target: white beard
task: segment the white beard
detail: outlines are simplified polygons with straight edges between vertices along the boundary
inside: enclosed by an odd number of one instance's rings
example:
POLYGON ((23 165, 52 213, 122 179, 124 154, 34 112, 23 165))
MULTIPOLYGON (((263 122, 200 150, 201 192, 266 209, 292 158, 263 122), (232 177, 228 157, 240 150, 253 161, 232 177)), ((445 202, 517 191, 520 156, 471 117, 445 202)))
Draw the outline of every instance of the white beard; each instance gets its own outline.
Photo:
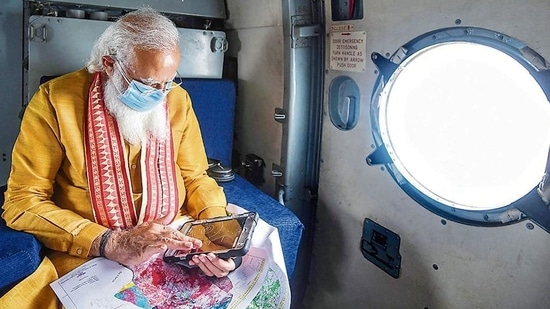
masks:
POLYGON ((169 137, 169 126, 166 119, 165 103, 160 104, 149 111, 143 112, 139 112, 132 109, 119 100, 120 91, 125 91, 126 87, 123 77, 117 70, 114 70, 113 75, 104 82, 104 101, 107 109, 116 120, 120 131, 124 139, 128 142, 133 145, 145 144, 150 135, 159 140, 167 140, 169 137))

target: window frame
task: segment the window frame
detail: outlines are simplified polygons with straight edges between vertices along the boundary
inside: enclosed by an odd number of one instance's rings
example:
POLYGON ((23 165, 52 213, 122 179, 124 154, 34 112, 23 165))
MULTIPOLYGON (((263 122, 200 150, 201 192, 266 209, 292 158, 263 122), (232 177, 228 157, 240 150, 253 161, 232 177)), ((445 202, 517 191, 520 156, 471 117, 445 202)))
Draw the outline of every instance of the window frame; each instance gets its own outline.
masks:
POLYGON ((385 88, 393 74, 405 60, 426 48, 434 45, 457 42, 470 42, 492 47, 505 53, 526 68, 542 89, 548 101, 550 97, 550 76, 549 67, 543 57, 522 42, 499 32, 481 28, 457 26, 430 31, 415 38, 399 48, 391 57, 386 58, 375 52, 371 54, 371 59, 377 67, 378 76, 373 89, 370 106, 370 118, 375 150, 366 157, 367 165, 385 165, 387 171, 397 183, 413 200, 434 213, 440 216, 460 223, 479 226, 499 226, 513 223, 529 218, 550 233, 550 211, 547 204, 537 195, 537 186, 523 197, 508 205, 498 208, 483 210, 475 210, 453 207, 439 202, 423 193, 407 180, 396 167, 384 144, 380 131, 379 110, 379 95, 385 88))

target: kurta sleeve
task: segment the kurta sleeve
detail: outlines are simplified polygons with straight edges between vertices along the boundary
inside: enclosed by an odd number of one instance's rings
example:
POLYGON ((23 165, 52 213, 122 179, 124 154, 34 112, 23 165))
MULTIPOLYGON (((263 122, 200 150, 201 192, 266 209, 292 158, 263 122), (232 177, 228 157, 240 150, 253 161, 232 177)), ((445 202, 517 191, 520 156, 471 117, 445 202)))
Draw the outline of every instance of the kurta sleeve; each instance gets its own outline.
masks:
MULTIPOLYGON (((62 143, 63 135, 69 132, 76 132, 80 129, 76 126, 66 130, 60 125, 58 117, 60 112, 51 102, 50 90, 48 86, 41 86, 28 105, 21 123, 20 131, 12 152, 12 167, 8 181, 5 199, 3 216, 8 226, 16 230, 21 230, 35 235, 40 242, 49 248, 58 251, 66 252, 73 256, 87 257, 93 240, 107 229, 78 214, 79 206, 83 209, 89 208, 89 203, 84 199, 80 205, 65 205, 61 208, 52 198, 56 186, 68 186, 68 181, 62 178, 70 178, 62 168, 62 164, 67 164, 66 147, 82 147, 77 145, 66 145, 62 143)), ((63 117, 75 118, 74 109, 69 109, 60 113, 68 114, 63 117)), ((80 180, 75 179, 72 184, 77 184, 80 180)))
POLYGON ((214 179, 208 176, 206 172, 208 165, 205 149, 200 130, 199 123, 191 105, 191 100, 187 92, 179 87, 174 89, 169 96, 169 105, 171 116, 171 123, 174 135, 174 146, 177 150, 177 163, 185 185, 185 192, 184 211, 195 218, 207 218, 226 215, 226 199, 223 190, 214 179))

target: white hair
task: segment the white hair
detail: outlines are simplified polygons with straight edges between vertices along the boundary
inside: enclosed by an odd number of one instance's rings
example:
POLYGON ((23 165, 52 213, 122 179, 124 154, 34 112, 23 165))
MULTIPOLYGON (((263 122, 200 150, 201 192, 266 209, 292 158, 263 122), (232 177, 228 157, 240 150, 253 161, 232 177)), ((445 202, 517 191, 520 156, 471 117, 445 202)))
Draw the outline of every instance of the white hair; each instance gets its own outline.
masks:
POLYGON ((134 55, 134 49, 168 52, 173 51, 179 45, 179 34, 174 23, 169 19, 153 9, 149 8, 143 8, 129 13, 120 18, 106 29, 103 33, 96 41, 91 51, 90 57, 87 64, 87 68, 90 73, 94 73, 100 71, 104 71, 102 60, 103 55, 110 55, 125 63, 132 63, 134 55))

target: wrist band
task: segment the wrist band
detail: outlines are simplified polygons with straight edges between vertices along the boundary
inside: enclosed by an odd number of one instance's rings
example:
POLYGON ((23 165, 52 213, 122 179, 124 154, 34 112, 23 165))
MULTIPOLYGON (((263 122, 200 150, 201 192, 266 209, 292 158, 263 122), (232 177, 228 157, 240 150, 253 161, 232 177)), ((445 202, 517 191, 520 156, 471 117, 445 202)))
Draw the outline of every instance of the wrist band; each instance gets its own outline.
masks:
POLYGON ((99 247, 99 255, 102 257, 106 257, 105 254, 105 249, 107 242, 108 239, 113 231, 114 230, 109 229, 104 233, 102 234, 99 247))

